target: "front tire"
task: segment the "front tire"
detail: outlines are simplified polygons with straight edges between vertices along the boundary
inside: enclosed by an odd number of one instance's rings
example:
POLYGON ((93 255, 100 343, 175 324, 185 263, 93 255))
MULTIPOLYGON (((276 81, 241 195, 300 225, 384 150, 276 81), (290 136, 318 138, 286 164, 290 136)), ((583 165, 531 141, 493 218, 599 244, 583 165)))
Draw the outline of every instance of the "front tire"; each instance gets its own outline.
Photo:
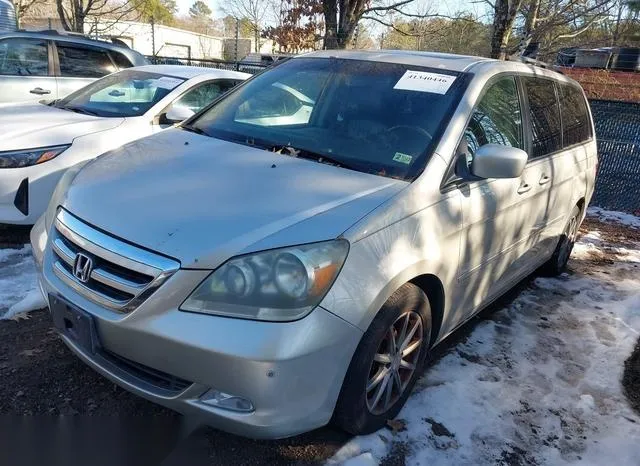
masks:
POLYGON ((431 311, 428 299, 424 292, 414 284, 408 283, 397 290, 382 307, 363 336, 355 352, 346 375, 334 414, 334 423, 344 430, 354 435, 371 433, 385 426, 386 422, 396 416, 405 403, 423 370, 430 343, 431 333, 431 311))

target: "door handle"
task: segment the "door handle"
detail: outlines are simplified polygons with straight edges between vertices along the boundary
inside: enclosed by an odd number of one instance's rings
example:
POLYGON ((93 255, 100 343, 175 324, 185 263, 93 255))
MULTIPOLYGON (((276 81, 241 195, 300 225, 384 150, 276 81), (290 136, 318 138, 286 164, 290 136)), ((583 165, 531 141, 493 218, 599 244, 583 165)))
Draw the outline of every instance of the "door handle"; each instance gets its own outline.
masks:
POLYGON ((517 191, 518 194, 523 194, 531 190, 531 186, 529 184, 525 183, 524 183, 522 184, 521 184, 517 191))
POLYGON ((544 185, 550 182, 551 180, 551 178, 550 177, 546 175, 542 175, 542 176, 539 181, 540 186, 541 185, 544 185))
POLYGON ((51 91, 49 90, 43 89, 39 87, 37 87, 29 91, 32 94, 40 95, 44 95, 51 94, 51 91))

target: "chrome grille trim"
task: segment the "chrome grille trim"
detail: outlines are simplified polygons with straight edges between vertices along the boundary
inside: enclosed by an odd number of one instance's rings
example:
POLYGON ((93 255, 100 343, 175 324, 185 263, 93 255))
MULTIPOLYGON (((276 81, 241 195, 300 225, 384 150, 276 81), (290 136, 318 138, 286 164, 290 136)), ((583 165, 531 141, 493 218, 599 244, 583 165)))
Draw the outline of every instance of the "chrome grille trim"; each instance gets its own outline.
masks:
POLYGON ((125 307, 129 301, 125 300, 115 300, 103 294, 93 290, 84 285, 75 279, 58 261, 53 264, 54 273, 62 280, 80 294, 97 303, 106 307, 117 310, 125 307))
POLYGON ((138 306, 180 268, 178 262, 131 245, 92 228, 64 210, 60 208, 55 219, 55 227, 51 240, 52 249, 54 253, 53 271, 58 277, 77 292, 95 303, 120 312, 130 312, 138 306), (83 283, 74 276, 73 269, 78 253, 88 254, 95 259, 95 267, 91 272, 87 283, 83 283))
POLYGON ((144 284, 136 284, 136 283, 117 276, 107 271, 100 268, 95 268, 91 274, 91 278, 103 284, 132 295, 137 295, 145 289, 146 285, 144 284))

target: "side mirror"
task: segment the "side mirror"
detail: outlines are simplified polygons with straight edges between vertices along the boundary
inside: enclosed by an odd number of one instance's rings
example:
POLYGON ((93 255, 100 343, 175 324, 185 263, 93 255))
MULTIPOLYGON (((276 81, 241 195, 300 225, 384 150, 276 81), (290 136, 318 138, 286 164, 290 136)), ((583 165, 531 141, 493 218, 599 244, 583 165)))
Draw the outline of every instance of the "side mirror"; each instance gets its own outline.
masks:
POLYGON ((165 115, 165 120, 170 123, 178 123, 183 121, 193 116, 196 113, 184 106, 172 106, 169 110, 165 115))
POLYGON ((516 178, 521 175, 528 160, 528 156, 526 152, 520 149, 508 146, 493 144, 487 144, 480 147, 473 156, 473 160, 471 168, 471 173, 475 176, 482 178, 516 178))

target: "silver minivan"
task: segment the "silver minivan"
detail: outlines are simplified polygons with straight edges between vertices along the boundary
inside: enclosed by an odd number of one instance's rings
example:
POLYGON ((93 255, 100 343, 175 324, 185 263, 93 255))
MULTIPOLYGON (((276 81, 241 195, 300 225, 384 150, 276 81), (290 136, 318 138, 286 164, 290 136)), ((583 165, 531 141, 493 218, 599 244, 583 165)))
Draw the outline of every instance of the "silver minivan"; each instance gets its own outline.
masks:
POLYGON ((83 361, 125 389, 226 431, 257 438, 286 437, 333 422, 352 434, 373 432, 397 415, 424 369, 431 348, 534 270, 556 275, 564 269, 593 191, 597 161, 593 122, 581 86, 563 75, 531 65, 455 55, 393 51, 322 51, 294 58, 242 84, 179 127, 126 145, 66 174, 31 236, 43 292, 62 339, 83 361))

